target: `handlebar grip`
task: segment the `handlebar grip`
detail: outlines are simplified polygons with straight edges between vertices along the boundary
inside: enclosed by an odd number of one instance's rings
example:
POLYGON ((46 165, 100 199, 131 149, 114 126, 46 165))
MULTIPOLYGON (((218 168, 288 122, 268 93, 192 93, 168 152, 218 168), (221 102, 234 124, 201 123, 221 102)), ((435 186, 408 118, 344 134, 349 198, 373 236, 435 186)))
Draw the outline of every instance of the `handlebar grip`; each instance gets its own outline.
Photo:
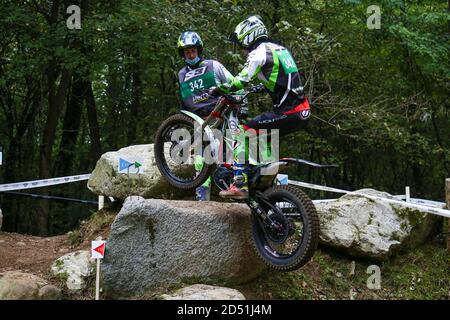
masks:
POLYGON ((217 97, 221 95, 222 94, 218 91, 217 87, 211 87, 211 88, 204 90, 207 93, 211 96, 213 97, 217 97))

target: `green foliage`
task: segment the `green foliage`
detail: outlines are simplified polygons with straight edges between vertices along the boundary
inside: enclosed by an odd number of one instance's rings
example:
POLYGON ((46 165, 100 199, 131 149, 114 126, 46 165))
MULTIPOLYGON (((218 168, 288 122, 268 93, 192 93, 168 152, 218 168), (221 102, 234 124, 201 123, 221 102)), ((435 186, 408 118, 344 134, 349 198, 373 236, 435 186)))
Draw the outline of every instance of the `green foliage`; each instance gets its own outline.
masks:
MULTIPOLYGON (((448 13, 448 2, 441 0, 408 1, 398 0, 381 0, 381 30, 370 30, 366 27, 368 0, 324 1, 253 1, 227 0, 183 1, 163 0, 103 1, 82 0, 82 30, 68 30, 66 26, 67 13, 62 2, 50 1, 41 4, 3 0, 0 20, 0 144, 4 149, 4 164, 0 169, 3 183, 36 179, 42 174, 43 146, 51 144, 51 175, 69 175, 92 171, 97 159, 92 149, 94 138, 91 126, 99 128, 101 153, 134 144, 152 143, 160 122, 177 111, 180 103, 177 74, 183 63, 177 52, 176 43, 179 34, 188 29, 199 32, 205 44, 205 57, 219 60, 236 75, 245 61, 226 39, 235 25, 250 14, 259 14, 267 24, 271 37, 290 48, 305 79, 306 91, 312 103, 313 116, 307 131, 294 134, 282 140, 282 155, 300 157, 319 162, 337 163, 341 167, 336 170, 293 169, 291 178, 351 189, 372 187, 392 193, 403 193, 405 185, 410 185, 413 196, 443 200, 443 182, 450 172, 449 80, 450 76, 448 13), (91 124, 85 99, 81 101, 79 119, 68 111, 68 106, 78 95, 75 80, 88 82, 93 90, 98 123, 91 124), (65 70, 69 72, 70 83, 58 114, 54 141, 43 141, 49 118, 51 96, 56 97, 65 70), (74 141, 72 146, 64 144, 67 139, 74 141)), ((35 231, 32 226, 37 213, 31 202, 22 202, 2 196, 6 208, 5 225, 7 229, 35 231)), ((53 219, 50 228, 54 233, 64 232, 91 213, 86 208, 81 215, 78 208, 52 205, 53 219)), ((251 100, 251 116, 272 108, 268 96, 253 96, 251 100)), ((83 198, 90 197, 76 186, 68 193, 83 198)), ((88 93, 82 90, 81 97, 86 98, 88 93)))

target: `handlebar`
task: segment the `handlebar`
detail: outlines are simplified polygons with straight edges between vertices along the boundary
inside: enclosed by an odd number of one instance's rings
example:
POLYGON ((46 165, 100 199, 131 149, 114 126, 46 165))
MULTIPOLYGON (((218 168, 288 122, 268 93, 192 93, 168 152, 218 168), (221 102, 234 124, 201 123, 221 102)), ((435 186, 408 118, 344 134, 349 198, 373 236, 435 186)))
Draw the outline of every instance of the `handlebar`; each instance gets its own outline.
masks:
MULTIPOLYGON (((251 93, 256 93, 260 92, 264 90, 264 84, 259 84, 257 85, 251 86, 243 90, 245 91, 244 95, 222 94, 219 95, 224 97, 228 100, 240 106, 245 100, 247 96, 251 93)), ((201 127, 201 131, 203 131, 205 127, 211 123, 218 113, 221 113, 223 105, 220 100, 216 105, 214 109, 206 119, 201 127)), ((211 93, 215 91, 215 86, 201 92, 208 93, 211 97, 211 93)))
MULTIPOLYGON (((251 93, 258 93, 264 91, 265 88, 263 84, 259 83, 261 84, 254 85, 244 89, 244 95, 239 95, 243 98, 240 99, 243 100, 251 93)), ((214 90, 218 87, 212 87, 201 92, 206 93, 207 93, 211 96, 213 95, 212 93, 216 91, 214 90)), ((218 93, 218 95, 229 97, 233 95, 234 94, 230 94, 218 93)), ((234 100, 236 99, 231 99, 234 100)))

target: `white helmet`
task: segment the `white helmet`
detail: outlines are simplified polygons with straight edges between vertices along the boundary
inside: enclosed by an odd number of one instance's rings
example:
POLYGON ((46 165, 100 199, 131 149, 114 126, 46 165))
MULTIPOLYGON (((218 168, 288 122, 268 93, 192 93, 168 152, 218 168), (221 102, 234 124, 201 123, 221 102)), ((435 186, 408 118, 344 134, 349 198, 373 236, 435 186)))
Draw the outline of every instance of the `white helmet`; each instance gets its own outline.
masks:
POLYGON ((231 34, 230 39, 231 40, 238 43, 241 47, 246 48, 250 48, 257 40, 265 38, 266 39, 268 38, 268 34, 267 29, 262 21, 260 16, 255 15, 249 17, 237 25, 233 33, 231 34))

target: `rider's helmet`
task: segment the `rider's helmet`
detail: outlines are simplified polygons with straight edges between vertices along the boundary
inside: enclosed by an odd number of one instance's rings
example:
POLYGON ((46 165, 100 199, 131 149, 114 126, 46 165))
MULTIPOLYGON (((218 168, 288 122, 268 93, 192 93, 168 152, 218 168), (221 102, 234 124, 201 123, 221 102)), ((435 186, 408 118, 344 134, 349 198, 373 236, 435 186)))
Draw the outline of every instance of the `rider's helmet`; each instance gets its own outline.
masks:
POLYGON ((268 39, 268 34, 267 29, 262 21, 260 16, 255 15, 249 17, 237 25, 234 31, 230 36, 230 40, 236 43, 243 48, 247 49, 251 48, 254 43, 259 40, 264 39, 268 39))
POLYGON ((203 50, 203 43, 199 35, 195 32, 190 31, 186 31, 180 35, 177 46, 178 48, 179 53, 181 57, 184 57, 184 49, 190 48, 192 47, 196 47, 198 51, 198 53, 200 56, 203 50))

